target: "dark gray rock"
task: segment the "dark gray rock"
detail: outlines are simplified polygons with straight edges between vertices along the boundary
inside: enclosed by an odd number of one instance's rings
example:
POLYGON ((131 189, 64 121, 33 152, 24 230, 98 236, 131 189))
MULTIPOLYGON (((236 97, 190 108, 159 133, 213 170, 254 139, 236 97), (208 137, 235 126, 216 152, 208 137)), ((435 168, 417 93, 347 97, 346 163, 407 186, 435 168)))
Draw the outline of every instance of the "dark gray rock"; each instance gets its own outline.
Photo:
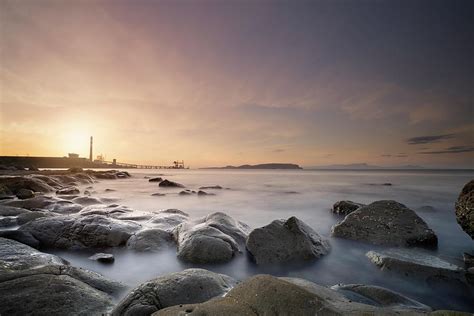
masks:
POLYGON ((39 241, 34 238, 31 234, 23 232, 24 231, 14 230, 3 230, 5 231, 0 231, 0 237, 1 237, 17 241, 21 243, 29 246, 34 248, 38 248, 39 246, 39 241))
POLYGON ((466 283, 465 272, 462 268, 436 257, 418 250, 394 248, 380 252, 376 251, 369 251, 366 255, 372 262, 378 266, 381 270, 399 274, 411 278, 415 278, 422 279, 431 283, 437 282, 439 280, 443 281, 456 280, 466 283))
POLYGON ((184 185, 177 183, 166 179, 162 181, 159 184, 160 187, 177 188, 184 188, 184 185))
POLYGON ((79 197, 75 197, 72 201, 73 202, 84 206, 97 205, 103 204, 101 200, 97 198, 88 196, 83 196, 79 197))
POLYGON ((93 205, 85 207, 78 213, 83 216, 92 215, 103 215, 116 218, 116 217, 126 215, 134 212, 134 210, 126 206, 114 204, 110 204, 112 205, 93 205))
POLYGON ((10 239, 0 237, 0 273, 10 272, 11 271, 29 269, 45 265, 62 265, 67 264, 67 261, 54 255, 43 253, 31 247, 10 239))
POLYGON ((235 285, 236 281, 225 275, 215 273, 201 269, 188 269, 183 271, 162 276, 142 284, 130 292, 113 310, 112 315, 149 315, 161 309, 171 306, 182 304, 198 303, 206 301, 214 297, 221 296, 225 294, 235 285))
POLYGON ((271 264, 295 261, 303 261, 316 259, 328 253, 330 248, 328 241, 322 238, 311 228, 295 217, 291 217, 287 220, 276 220, 265 226, 254 230, 249 234, 246 245, 247 249, 253 257, 257 264, 271 264))
POLYGON ((32 177, 26 176, 19 176, 15 177, 0 177, 0 184, 4 185, 11 193, 16 194, 22 189, 27 189, 36 192, 48 193, 54 191, 52 187, 40 179, 32 177))
POLYGON ((474 180, 472 180, 464 186, 461 192, 455 205, 456 213, 456 217, 457 221, 464 231, 474 240, 474 180))
POLYGON ((19 230, 30 234, 39 241, 41 246, 67 249, 71 248, 76 249, 100 247, 113 247, 125 245, 127 241, 136 231, 140 230, 141 225, 133 222, 119 220, 99 215, 89 215, 87 216, 57 216, 49 218, 41 218, 30 222, 20 227, 19 230))
POLYGON ((198 196, 202 196, 215 195, 214 193, 208 193, 202 190, 199 190, 197 193, 198 196))
POLYGON ((45 211, 35 210, 36 211, 32 211, 18 215, 17 219, 16 220, 19 226, 27 223, 38 218, 51 217, 57 216, 58 214, 49 211, 45 211))
POLYGON ((164 180, 160 177, 155 177, 157 178, 151 178, 150 177, 149 182, 160 182, 164 180))
POLYGON ((80 190, 76 187, 67 187, 57 190, 56 193, 58 195, 75 195, 80 194, 80 190))
POLYGON ((184 191, 180 191, 179 194, 179 195, 183 196, 187 196, 192 195, 192 192, 189 190, 182 190, 184 191))
POLYGON ((16 196, 20 199, 27 199, 31 198, 35 196, 35 194, 32 190, 26 189, 21 189, 17 191, 16 196))
POLYGON ((164 230, 155 228, 156 229, 148 229, 141 231, 130 237, 127 243, 127 248, 137 251, 143 252, 150 251, 158 251, 168 246, 173 240, 171 233, 164 230))
POLYGON ((91 260, 94 260, 103 263, 113 263, 115 260, 113 254, 103 253, 97 253, 92 256, 88 258, 91 260))
POLYGON ((199 190, 206 190, 211 189, 218 190, 223 189, 222 187, 218 185, 213 185, 215 186, 204 186, 199 188, 199 190))
POLYGON ((342 294, 351 301, 379 307, 389 308, 394 311, 398 311, 402 312, 413 311, 428 312, 432 310, 429 306, 409 298, 401 294, 382 287, 359 284, 349 284, 345 285, 339 284, 330 288, 342 294))
POLYGON ((344 201, 339 201, 334 204, 333 207, 332 212, 339 215, 347 215, 363 206, 364 206, 364 204, 358 203, 352 201, 346 200, 342 200, 344 201))
POLYGON ((22 208, 4 205, 2 204, 0 204, 0 216, 18 216, 19 214, 31 212, 29 210, 22 208))
POLYGON ((377 201, 362 207, 346 216, 344 220, 332 227, 332 236, 337 237, 351 239, 379 245, 408 246, 418 246, 433 247, 437 246, 437 236, 428 226, 416 213, 405 206, 395 201, 385 200, 377 201))
POLYGON ((47 196, 40 195, 30 199, 9 201, 4 204, 4 205, 22 208, 30 210, 35 209, 42 209, 56 212, 64 214, 69 214, 79 212, 82 208, 82 206, 67 200, 61 199, 55 197, 47 196))
POLYGON ((235 220, 229 216, 221 212, 217 212, 196 220, 188 222, 184 222, 174 229, 173 234, 178 246, 177 254, 180 259, 187 262, 198 263, 210 263, 225 262, 230 260, 238 253, 242 251, 248 232, 248 225, 235 220))
POLYGON ((17 219, 14 217, 0 217, 0 228, 5 228, 12 227, 18 225, 17 223, 17 219))

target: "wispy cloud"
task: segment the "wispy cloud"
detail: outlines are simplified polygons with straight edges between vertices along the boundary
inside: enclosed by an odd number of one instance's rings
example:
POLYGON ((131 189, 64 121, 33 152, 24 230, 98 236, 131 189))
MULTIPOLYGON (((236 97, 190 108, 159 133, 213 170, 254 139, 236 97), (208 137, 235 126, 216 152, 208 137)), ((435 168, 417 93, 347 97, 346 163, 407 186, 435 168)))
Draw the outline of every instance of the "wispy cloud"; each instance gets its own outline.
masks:
POLYGON ((453 154, 470 152, 474 152, 474 146, 451 146, 453 147, 449 147, 443 150, 435 151, 429 151, 419 152, 419 154, 453 154))
POLYGON ((436 143, 445 140, 455 138, 455 134, 445 134, 441 135, 421 136, 407 139, 406 142, 411 145, 425 144, 436 143))

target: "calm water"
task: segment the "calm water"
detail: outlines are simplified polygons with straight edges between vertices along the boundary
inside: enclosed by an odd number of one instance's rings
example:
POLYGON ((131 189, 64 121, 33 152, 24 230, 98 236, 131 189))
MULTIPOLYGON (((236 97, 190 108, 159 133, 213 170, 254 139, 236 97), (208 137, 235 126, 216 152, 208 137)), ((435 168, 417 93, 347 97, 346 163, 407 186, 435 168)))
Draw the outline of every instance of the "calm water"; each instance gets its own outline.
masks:
POLYGON ((400 292, 435 308, 444 308, 474 311, 474 298, 466 296, 466 292, 455 288, 430 289, 427 285, 397 277, 381 271, 364 256, 367 251, 380 248, 370 245, 330 237, 330 227, 342 219, 329 212, 334 202, 345 199, 366 203, 382 199, 394 199, 416 211, 439 236, 439 248, 431 253, 451 262, 462 266, 462 252, 474 252, 474 242, 463 232, 456 222, 454 214, 454 203, 463 185, 474 177, 473 172, 437 171, 234 171, 212 170, 158 170, 154 171, 128 170, 134 177, 123 180, 103 180, 93 186, 97 196, 110 198, 141 212, 146 212, 172 208, 183 210, 195 218, 217 211, 222 211, 255 228, 265 225, 275 219, 297 216, 329 240, 332 248, 328 255, 313 263, 299 266, 257 267, 243 254, 226 264, 214 265, 188 265, 177 260, 174 248, 151 254, 139 254, 121 249, 109 249, 117 256, 114 265, 102 265, 86 258, 94 252, 70 252, 54 251, 77 265, 90 269, 133 286, 157 276, 191 267, 202 267, 242 279, 258 273, 267 273, 280 276, 300 277, 325 285, 333 285, 339 283, 360 283, 384 286, 400 292), (157 183, 148 182, 145 176, 154 176, 164 173, 166 178, 183 184, 190 189, 196 189, 202 186, 221 185, 229 190, 215 190, 216 196, 178 196, 179 189, 169 189, 159 188, 157 183), (157 192, 166 193, 166 196, 150 196, 157 192), (104 192, 106 188, 116 190, 112 192, 104 192), (381 186, 387 182, 393 186, 381 186))

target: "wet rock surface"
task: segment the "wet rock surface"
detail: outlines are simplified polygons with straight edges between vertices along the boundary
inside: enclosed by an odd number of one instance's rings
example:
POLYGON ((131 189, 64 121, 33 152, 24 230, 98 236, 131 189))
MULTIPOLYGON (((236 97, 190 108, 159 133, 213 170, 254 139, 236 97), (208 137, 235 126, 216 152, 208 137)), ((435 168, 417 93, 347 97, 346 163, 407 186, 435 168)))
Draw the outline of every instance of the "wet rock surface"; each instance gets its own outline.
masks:
POLYGON ((253 257, 257 264, 271 264, 295 261, 303 261, 316 259, 328 253, 330 248, 328 241, 319 236, 314 230, 295 217, 291 217, 287 220, 276 220, 266 226, 254 230, 250 233, 246 243, 247 249, 253 257))
POLYGON ((401 249, 396 248, 383 251, 370 251, 365 255, 382 270, 398 273, 405 276, 415 278, 421 278, 430 281, 437 281, 434 279, 447 280, 458 280, 465 283, 465 272, 462 268, 432 255, 413 250, 414 249, 401 249))
POLYGON ((142 252, 151 251, 158 251, 170 245, 173 241, 172 235, 171 233, 161 229, 156 228, 154 229, 149 229, 143 230, 130 237, 127 243, 127 248, 133 250, 142 252))
MULTIPOLYGON (((379 299, 376 306, 352 301, 336 291, 330 289, 302 279, 284 278, 278 278, 267 275, 257 275, 238 284, 223 297, 215 298, 203 303, 197 304, 178 305, 161 310, 153 314, 154 316, 163 315, 278 315, 398 315, 400 311, 411 313, 428 310, 421 310, 422 304, 411 300, 411 304, 417 307, 407 306, 403 310, 401 304, 397 305, 400 310, 395 311, 390 308, 390 303, 398 300, 393 298, 396 294, 391 295, 392 299, 379 299)), ((369 297, 374 297, 373 292, 369 297)), ((403 300, 398 296, 399 301, 403 300)))
POLYGON ((362 207, 346 216, 344 220, 332 227, 332 236, 337 237, 351 239, 379 245, 406 246, 412 246, 437 247, 437 236, 419 216, 413 211, 409 209, 404 205, 395 201, 387 200, 381 200, 362 207))
POLYGON ((160 187, 175 188, 184 188, 184 185, 166 179, 162 181, 159 184, 160 187))
POLYGON ((149 315, 161 309, 180 304, 187 304, 204 302, 214 297, 224 295, 235 285, 236 281, 228 276, 201 269, 188 269, 183 271, 166 275, 146 282, 131 291, 113 310, 112 315, 149 315))
POLYGON ((48 218, 41 218, 28 223, 20 227, 19 231, 27 233, 31 235, 38 240, 41 246, 65 249, 76 249, 100 247, 113 247, 125 245, 130 236, 141 228, 141 225, 130 221, 123 221, 111 218, 101 215, 88 215, 86 216, 59 216, 48 218))
POLYGON ((332 210, 333 213, 340 215, 347 215, 352 212, 355 211, 361 207, 365 205, 364 204, 358 203, 352 201, 346 200, 342 200, 344 201, 339 201, 334 204, 332 210))
POLYGON ((94 260, 99 262, 109 264, 114 262, 115 260, 115 256, 114 258, 113 254, 105 253, 97 253, 92 256, 89 257, 90 260, 94 260))
POLYGON ((187 262, 198 263, 210 263, 225 262, 230 260, 238 253, 242 251, 249 229, 247 225, 235 220, 231 217, 221 212, 217 212, 193 221, 184 222, 175 228, 173 234, 178 246, 177 254, 180 259, 187 262))
POLYGON ((472 180, 464 186, 461 192, 455 205, 456 212, 456 217, 457 221, 462 228, 470 237, 474 239, 474 180, 472 180))

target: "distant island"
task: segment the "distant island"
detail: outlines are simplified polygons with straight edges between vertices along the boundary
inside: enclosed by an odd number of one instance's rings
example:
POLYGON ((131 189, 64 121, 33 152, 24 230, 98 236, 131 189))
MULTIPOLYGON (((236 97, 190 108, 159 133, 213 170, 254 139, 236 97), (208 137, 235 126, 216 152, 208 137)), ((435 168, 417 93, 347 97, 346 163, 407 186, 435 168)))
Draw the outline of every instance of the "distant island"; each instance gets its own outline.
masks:
POLYGON ((249 164, 238 166, 231 166, 219 167, 215 167, 199 168, 202 169, 304 169, 299 166, 299 165, 295 164, 285 163, 265 163, 267 164, 247 165, 249 164))
POLYGON ((364 170, 367 169, 371 170, 376 169, 424 169, 424 167, 415 165, 411 165, 391 166, 384 166, 370 165, 366 163, 355 163, 353 164, 339 164, 329 165, 317 166, 307 167, 306 169, 312 170, 331 169, 350 169, 348 170, 360 169, 364 170))

